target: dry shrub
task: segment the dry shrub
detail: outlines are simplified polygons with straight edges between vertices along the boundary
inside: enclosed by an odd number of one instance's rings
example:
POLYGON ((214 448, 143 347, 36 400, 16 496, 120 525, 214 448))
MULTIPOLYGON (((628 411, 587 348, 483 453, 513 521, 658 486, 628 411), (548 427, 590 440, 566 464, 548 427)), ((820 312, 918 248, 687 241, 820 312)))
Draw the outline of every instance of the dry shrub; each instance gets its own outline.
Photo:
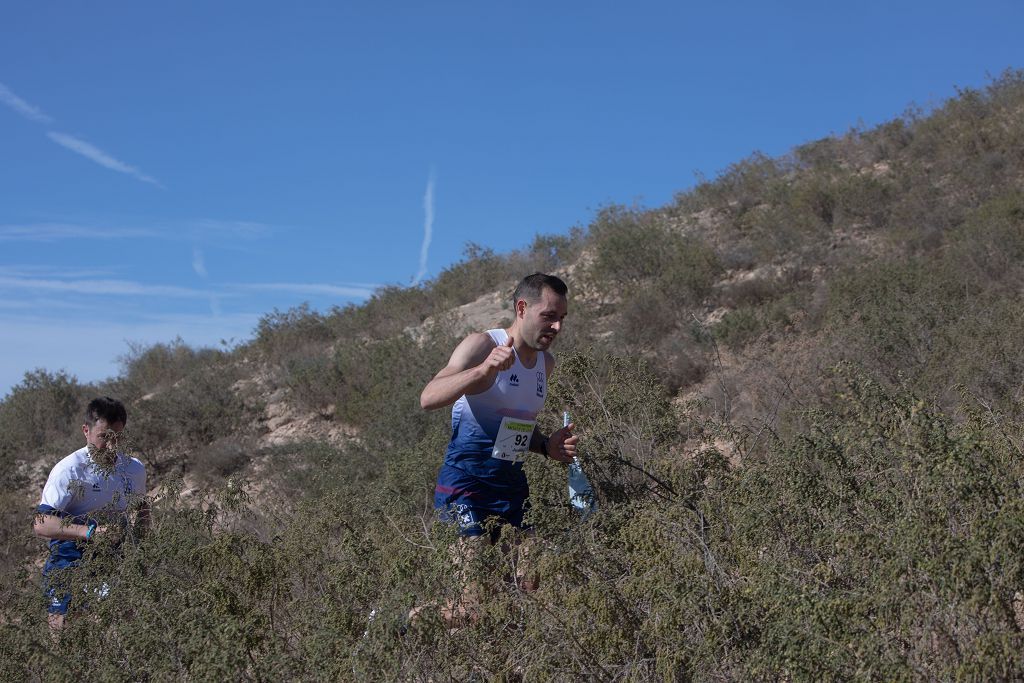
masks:
POLYGON ((243 468, 251 460, 251 448, 232 437, 223 437, 197 449, 189 456, 190 470, 208 481, 220 483, 225 479, 243 468))

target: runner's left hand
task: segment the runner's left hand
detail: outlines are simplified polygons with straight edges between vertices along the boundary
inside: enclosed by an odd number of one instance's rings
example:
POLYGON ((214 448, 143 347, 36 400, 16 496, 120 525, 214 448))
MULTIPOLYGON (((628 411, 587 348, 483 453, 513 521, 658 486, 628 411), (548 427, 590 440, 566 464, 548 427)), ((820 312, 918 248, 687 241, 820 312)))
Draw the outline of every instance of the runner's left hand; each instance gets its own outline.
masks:
POLYGON ((572 434, 575 424, 571 422, 568 426, 561 428, 550 435, 548 442, 548 454, 551 459, 561 462, 567 463, 572 462, 577 453, 577 442, 579 437, 572 434))

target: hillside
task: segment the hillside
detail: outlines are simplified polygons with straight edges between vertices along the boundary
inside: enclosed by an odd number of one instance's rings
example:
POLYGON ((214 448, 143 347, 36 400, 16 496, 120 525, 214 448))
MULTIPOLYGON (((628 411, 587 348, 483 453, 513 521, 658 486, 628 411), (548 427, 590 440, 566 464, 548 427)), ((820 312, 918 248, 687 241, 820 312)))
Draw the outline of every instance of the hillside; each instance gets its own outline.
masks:
POLYGON ((967 90, 930 112, 911 111, 883 125, 814 141, 778 159, 755 154, 657 208, 607 206, 585 227, 539 237, 510 255, 469 244, 464 259, 420 287, 380 289, 366 304, 319 312, 304 308, 268 313, 249 342, 226 349, 193 349, 178 341, 130 351, 119 376, 92 387, 60 373, 35 370, 0 403, 3 561, 0 678, 39 680, 58 670, 101 680, 255 679, 447 680, 479 675, 503 680, 1016 679, 1024 678, 1024 430, 1021 425, 1024 366, 1024 72, 1008 72, 981 91, 967 90), (474 568, 493 592, 482 622, 451 633, 435 620, 400 633, 407 609, 457 592, 448 557, 452 531, 434 523, 429 503, 451 413, 419 411, 417 395, 463 334, 509 320, 511 288, 522 275, 537 270, 562 275, 570 286, 570 313, 555 350, 559 361, 543 424, 552 428, 566 407, 579 427, 586 470, 598 489, 601 512, 581 522, 566 503, 564 470, 544 461, 528 463, 541 552, 529 559, 544 578, 539 592, 524 595, 500 579, 506 558, 495 552, 474 568), (112 564, 97 556, 96 571, 117 588, 51 647, 37 583, 44 545, 30 535, 32 509, 50 466, 74 447, 84 398, 99 392, 126 400, 133 447, 146 462, 155 499, 153 529, 112 564), (86 641, 94 655, 88 662, 72 656, 86 641))

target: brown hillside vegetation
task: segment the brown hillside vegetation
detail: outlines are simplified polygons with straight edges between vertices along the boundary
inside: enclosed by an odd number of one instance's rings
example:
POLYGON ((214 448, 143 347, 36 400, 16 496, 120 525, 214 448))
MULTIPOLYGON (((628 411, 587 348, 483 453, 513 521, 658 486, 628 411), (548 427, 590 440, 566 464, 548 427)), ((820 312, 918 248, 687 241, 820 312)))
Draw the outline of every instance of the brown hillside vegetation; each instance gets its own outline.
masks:
POLYGON ((92 387, 62 373, 33 370, 0 404, 3 579, 0 583, 0 678, 111 680, 573 680, 1019 680, 1024 678, 1024 428, 1024 72, 1008 72, 982 90, 968 90, 931 112, 911 111, 888 123, 805 144, 780 159, 755 154, 659 208, 607 206, 588 224, 504 255, 470 244, 463 259, 421 287, 384 287, 364 304, 320 312, 304 307, 265 315, 251 341, 231 349, 191 349, 179 340, 128 352, 120 376, 92 387), (539 458, 527 463, 540 550, 528 559, 543 578, 539 591, 524 594, 504 579, 511 557, 485 554, 471 567, 490 595, 480 622, 452 632, 431 618, 403 628, 409 608, 453 597, 461 588, 448 560, 453 531, 433 521, 430 498, 448 432, 448 413, 420 411, 418 393, 464 333, 510 320, 508 296, 519 276, 537 270, 562 274, 570 284, 570 308, 543 427, 550 428, 570 409, 601 508, 583 521, 567 503, 565 469, 539 458), (44 548, 30 531, 33 508, 49 467, 79 445, 75 430, 84 399, 99 392, 120 396, 129 407, 132 443, 150 472, 155 502, 151 533, 116 548, 91 547, 79 583, 111 585, 110 596, 73 615, 59 644, 48 636, 38 574, 44 548))

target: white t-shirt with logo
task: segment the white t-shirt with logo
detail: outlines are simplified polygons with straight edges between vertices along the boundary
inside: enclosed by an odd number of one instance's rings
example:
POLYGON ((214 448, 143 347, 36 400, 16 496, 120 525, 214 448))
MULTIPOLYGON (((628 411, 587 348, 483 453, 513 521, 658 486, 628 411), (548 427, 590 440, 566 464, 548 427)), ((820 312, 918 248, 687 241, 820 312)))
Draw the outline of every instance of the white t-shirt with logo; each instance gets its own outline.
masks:
MULTIPOLYGON (((45 484, 37 511, 41 514, 54 514, 74 524, 108 524, 122 521, 128 505, 146 494, 146 478, 144 465, 137 459, 119 453, 112 470, 105 472, 92 463, 87 446, 68 455, 54 466, 45 484)), ((43 575, 73 565, 83 557, 83 545, 78 541, 51 539, 49 543, 50 555, 44 566, 43 575)))
MULTIPOLYGON (((124 512, 131 500, 146 495, 146 479, 145 468, 141 461, 124 454, 119 454, 111 472, 102 472, 90 459, 87 447, 83 447, 65 457, 54 466, 43 489, 38 511, 43 513, 54 512, 60 515, 77 518, 105 512, 112 513, 124 512)), ((86 523, 83 519, 76 523, 86 523)))

